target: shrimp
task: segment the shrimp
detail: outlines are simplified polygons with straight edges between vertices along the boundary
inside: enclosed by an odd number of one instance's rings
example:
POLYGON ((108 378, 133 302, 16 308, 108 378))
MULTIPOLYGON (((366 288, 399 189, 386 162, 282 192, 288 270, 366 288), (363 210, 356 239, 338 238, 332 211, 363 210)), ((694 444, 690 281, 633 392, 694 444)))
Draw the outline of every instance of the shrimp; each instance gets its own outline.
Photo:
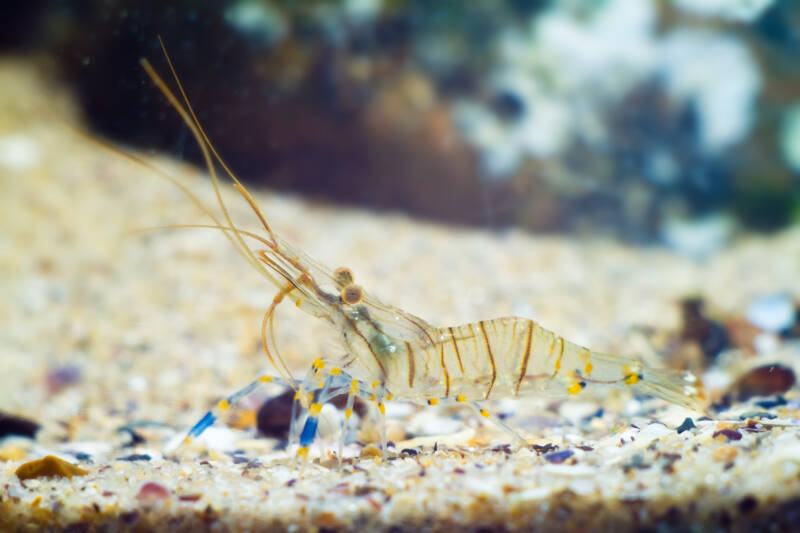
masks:
MULTIPOLYGON (((295 389, 295 399, 306 416, 303 424, 292 422, 291 437, 299 446, 297 455, 305 456, 316 435, 322 405, 338 394, 348 394, 343 424, 351 417, 355 396, 377 403, 379 413, 384 416, 384 402, 395 398, 420 404, 465 404, 508 431, 515 440, 524 443, 525 439, 482 406, 481 402, 497 398, 578 395, 588 389, 618 387, 653 396, 690 409, 702 410, 705 400, 701 382, 690 373, 652 368, 635 359, 597 352, 567 340, 530 319, 514 317, 496 318, 458 326, 438 327, 421 318, 378 300, 355 282, 349 268, 330 270, 284 240, 272 227, 250 193, 220 157, 200 125, 163 44, 162 48, 182 98, 183 104, 145 58, 141 60, 143 69, 189 128, 203 154, 222 216, 215 215, 190 191, 173 178, 166 176, 209 216, 214 224, 174 226, 212 228, 223 232, 239 254, 279 290, 266 310, 260 327, 263 350, 279 376, 264 375, 220 402, 188 431, 187 440, 198 436, 217 419, 220 413, 264 383, 280 383, 295 389), (296 380, 283 360, 274 342, 274 318, 277 307, 288 298, 304 311, 327 322, 338 332, 345 355, 327 360, 316 359, 304 380, 296 380), (235 225, 222 198, 217 163, 225 171, 262 226, 264 235, 243 230, 235 225)), ((381 443, 386 454, 385 423, 381 443)), ((338 451, 341 457, 344 427, 338 451)))

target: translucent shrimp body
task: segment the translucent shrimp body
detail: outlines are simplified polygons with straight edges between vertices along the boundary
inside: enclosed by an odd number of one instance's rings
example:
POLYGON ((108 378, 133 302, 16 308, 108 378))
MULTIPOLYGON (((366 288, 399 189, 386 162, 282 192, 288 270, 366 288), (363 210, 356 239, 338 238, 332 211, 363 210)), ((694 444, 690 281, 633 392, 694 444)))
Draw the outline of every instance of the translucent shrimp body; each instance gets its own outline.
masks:
MULTIPOLYGON (((378 379, 397 398, 421 403, 447 399, 463 402, 520 396, 575 396, 587 389, 606 387, 630 387, 636 392, 647 394, 693 409, 700 409, 704 400, 702 388, 693 375, 647 367, 637 360, 596 352, 566 340, 531 320, 517 317, 505 317, 452 327, 434 328, 421 319, 398 311, 389 327, 382 327, 385 322, 373 321, 353 321, 350 328, 356 332, 356 340, 342 327, 350 352, 357 354, 362 366, 371 369, 365 380, 378 379), (393 329, 412 333, 400 336, 389 333, 393 329)), ((366 306, 357 312, 363 316, 373 317, 366 306)))
MULTIPOLYGON (((381 415, 384 400, 395 398, 421 403, 465 403, 489 419, 491 415, 476 402, 497 398, 576 395, 593 388, 624 387, 693 409, 701 409, 704 401, 702 386, 691 374, 650 368, 633 359, 595 352, 566 340, 529 319, 509 317, 450 327, 436 327, 420 318, 377 300, 356 284, 349 269, 330 270, 281 238, 272 228, 251 195, 221 159, 202 130, 170 62, 170 66, 186 107, 182 104, 146 60, 141 61, 144 69, 186 123, 204 154, 222 217, 209 210, 193 193, 169 176, 163 175, 183 190, 214 223, 194 226, 221 230, 239 254, 278 289, 262 320, 262 340, 265 353, 280 377, 265 375, 220 402, 188 432, 194 438, 215 421, 231 404, 263 383, 278 382, 293 388, 305 421, 294 425, 291 433, 300 446, 298 454, 305 455, 315 436, 321 405, 338 394, 347 394, 345 418, 349 420, 356 395, 377 403, 381 415), (340 334, 345 355, 326 360, 315 359, 307 376, 300 381, 292 375, 274 343, 274 312, 286 300, 312 315, 328 322, 340 334), (236 227, 222 198, 215 164, 221 165, 264 228, 263 236, 236 227)), ((498 419, 492 419, 519 440, 524 440, 498 419)))

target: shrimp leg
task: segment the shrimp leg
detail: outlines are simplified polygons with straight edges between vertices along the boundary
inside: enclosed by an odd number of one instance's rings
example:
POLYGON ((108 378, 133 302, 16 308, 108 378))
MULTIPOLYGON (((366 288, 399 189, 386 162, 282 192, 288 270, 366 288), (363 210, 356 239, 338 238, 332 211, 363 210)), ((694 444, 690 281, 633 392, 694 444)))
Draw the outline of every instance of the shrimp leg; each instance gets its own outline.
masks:
POLYGON ((248 384, 248 385, 217 402, 214 408, 210 410, 190 429, 182 443, 186 444, 198 437, 219 418, 220 414, 228 410, 239 401, 256 390, 261 386, 272 383, 288 386, 290 385, 282 378, 269 375, 264 375, 248 384))
POLYGON ((527 440, 523 437, 515 430, 500 418, 492 415, 489 411, 484 408, 476 401, 468 402, 465 394, 457 394, 454 399, 452 396, 439 398, 433 397, 427 399, 427 405, 461 405, 466 404, 482 417, 489 420, 511 436, 518 444, 523 445, 527 444, 527 440))
POLYGON ((527 444, 527 440, 509 425, 503 421, 500 417, 493 415, 479 404, 476 402, 470 402, 469 404, 480 416, 489 420, 511 436, 519 445, 523 446, 527 444))

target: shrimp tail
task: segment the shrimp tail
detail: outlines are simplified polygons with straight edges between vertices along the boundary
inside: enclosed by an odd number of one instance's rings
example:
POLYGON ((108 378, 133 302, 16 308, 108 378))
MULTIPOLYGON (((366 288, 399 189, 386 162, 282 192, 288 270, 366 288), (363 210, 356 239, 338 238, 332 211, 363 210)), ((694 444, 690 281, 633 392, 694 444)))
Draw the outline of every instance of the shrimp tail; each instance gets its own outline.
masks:
POLYGON ((690 372, 644 367, 641 373, 641 377, 633 386, 636 392, 656 397, 687 408, 701 412, 705 412, 705 408, 707 404, 702 382, 690 372))

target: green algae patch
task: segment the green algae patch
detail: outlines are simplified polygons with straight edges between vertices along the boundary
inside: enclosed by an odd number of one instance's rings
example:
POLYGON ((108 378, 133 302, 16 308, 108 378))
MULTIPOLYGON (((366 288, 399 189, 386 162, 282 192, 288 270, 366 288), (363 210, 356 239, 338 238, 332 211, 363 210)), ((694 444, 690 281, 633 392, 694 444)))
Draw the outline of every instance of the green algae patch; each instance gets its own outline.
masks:
POLYGON ((83 476, 88 474, 88 471, 52 455, 48 455, 40 459, 34 460, 23 464, 15 470, 15 475, 21 480, 35 479, 43 477, 50 477, 71 478, 74 476, 83 476))

